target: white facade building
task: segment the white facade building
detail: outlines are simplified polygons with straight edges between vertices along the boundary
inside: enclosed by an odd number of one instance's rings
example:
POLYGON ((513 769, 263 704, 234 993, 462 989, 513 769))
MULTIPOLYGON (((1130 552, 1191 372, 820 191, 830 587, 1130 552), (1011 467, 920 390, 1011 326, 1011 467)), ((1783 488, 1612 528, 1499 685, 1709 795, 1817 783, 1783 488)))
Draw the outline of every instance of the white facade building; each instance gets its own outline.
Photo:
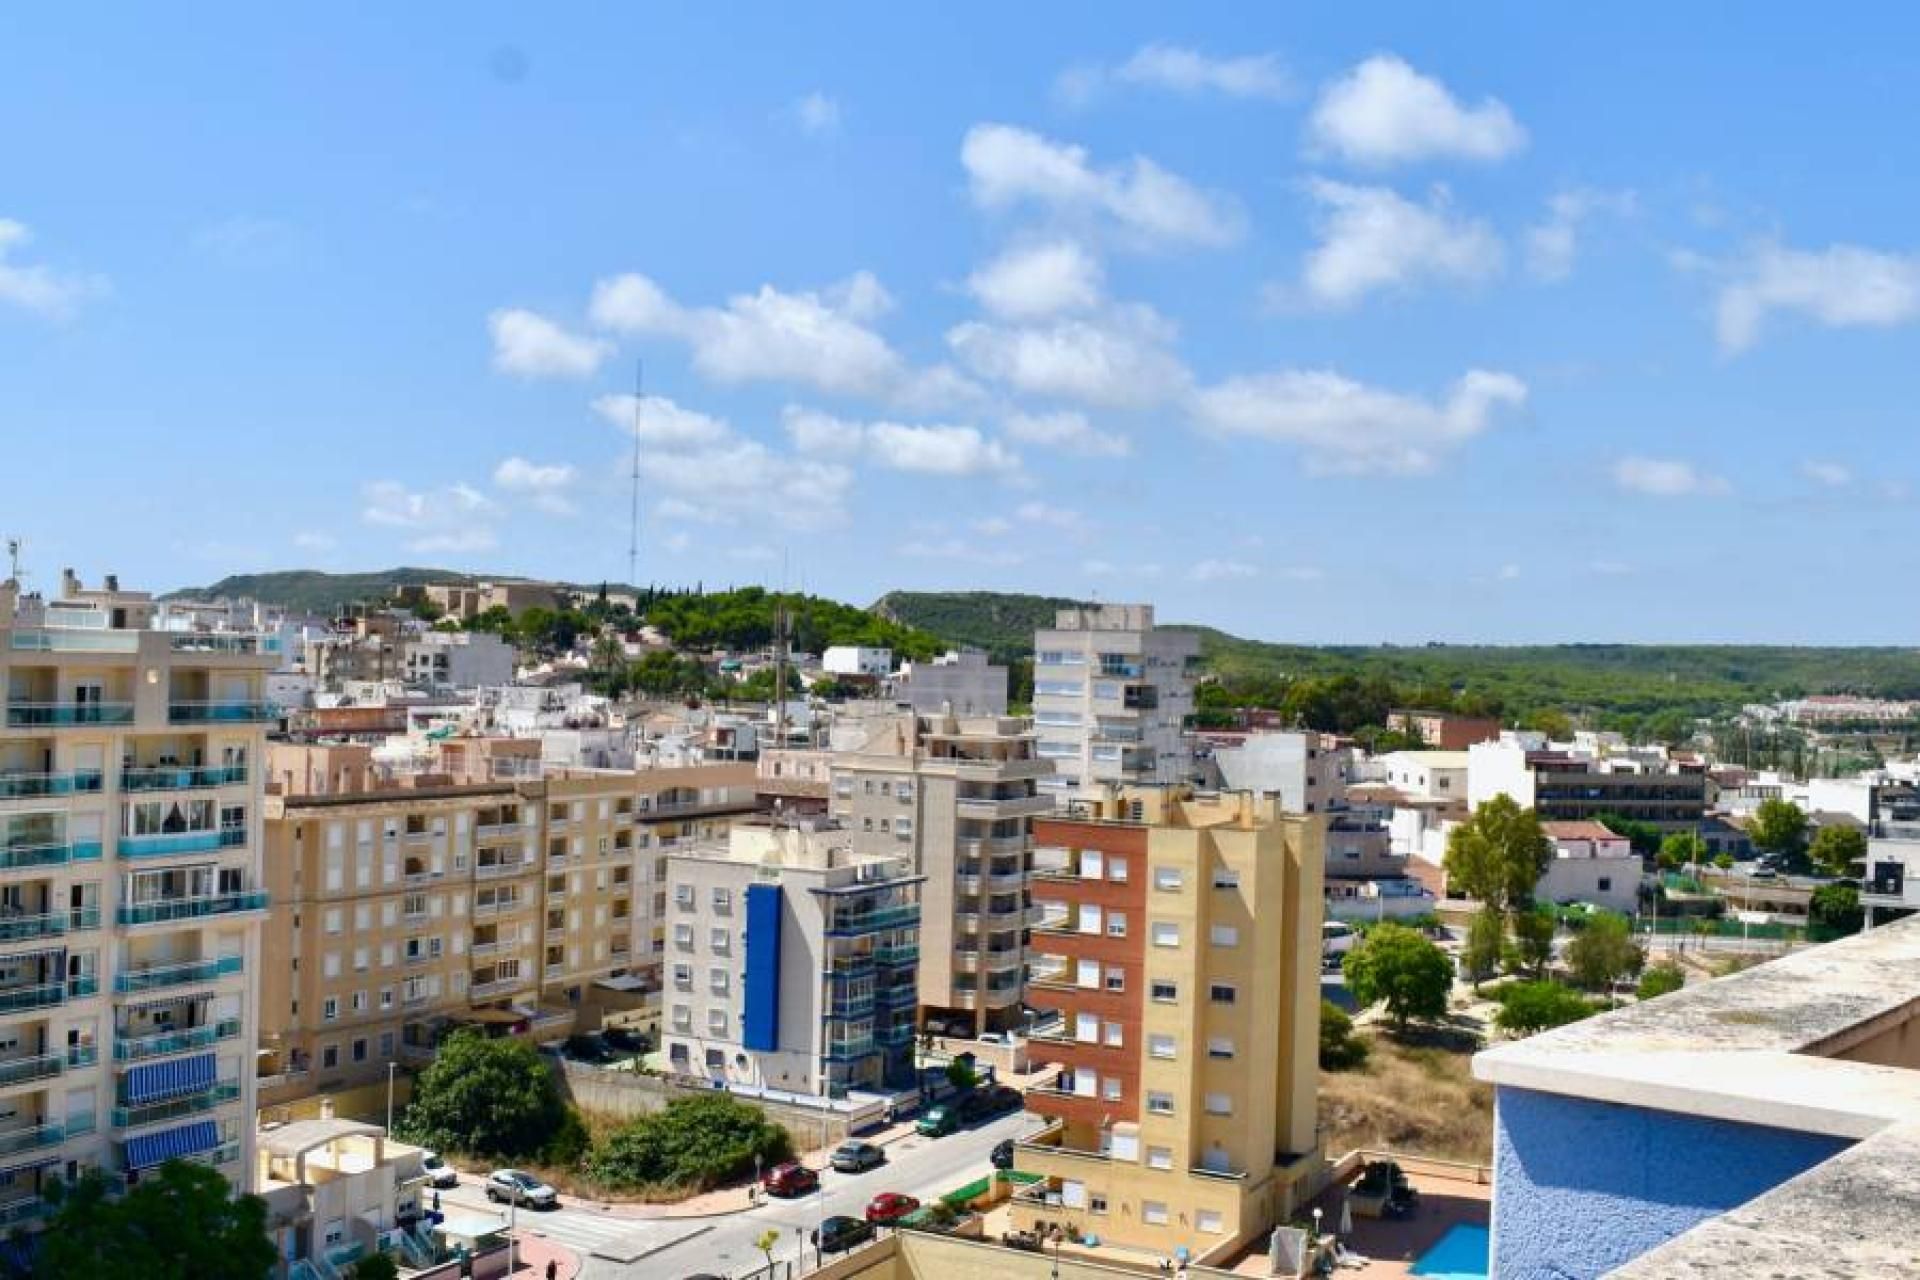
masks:
POLYGON ((821 664, 823 670, 830 675, 882 679, 892 672, 892 651, 887 648, 856 646, 832 646, 825 649, 821 664))
POLYGON ((1058 611, 1054 628, 1036 631, 1034 709, 1038 754, 1055 762, 1056 775, 1044 781, 1051 790, 1069 793, 1103 783, 1128 784, 1183 782, 1192 773, 1192 753, 1183 728, 1193 706, 1193 671, 1199 656, 1199 639, 1194 633, 1156 628, 1151 605, 1104 605, 1058 611))
POLYGON ((1008 700, 1008 668, 989 663, 985 652, 970 650, 951 651, 929 662, 906 662, 892 684, 892 698, 919 714, 930 715, 949 709, 961 716, 1004 716, 1008 700))
POLYGON ((439 688, 474 689, 512 684, 516 650, 498 636, 487 632, 451 632, 427 631, 406 641, 403 647, 404 674, 409 683, 439 688))

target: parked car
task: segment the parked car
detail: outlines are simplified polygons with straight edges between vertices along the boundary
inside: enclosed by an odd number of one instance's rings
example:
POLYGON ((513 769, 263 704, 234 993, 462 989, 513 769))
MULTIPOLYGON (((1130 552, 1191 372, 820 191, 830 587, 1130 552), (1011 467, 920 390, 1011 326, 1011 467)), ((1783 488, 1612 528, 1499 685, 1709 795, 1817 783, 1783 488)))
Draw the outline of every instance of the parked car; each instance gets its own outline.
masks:
POLYGON ((458 1172, 436 1152, 429 1150, 422 1150, 422 1160, 430 1185, 436 1188, 452 1188, 458 1185, 458 1172))
POLYGON ((1323 945, 1323 960, 1339 958, 1354 948, 1358 940, 1358 936, 1352 926, 1342 921, 1324 921, 1322 929, 1323 945))
POLYGON ((1023 1110, 1025 1106, 1025 1099, 1020 1090, 1008 1085, 996 1084, 985 1088, 983 1092, 987 1098, 987 1104, 995 1115, 1023 1110))
POLYGON ((776 1166, 765 1173, 762 1179, 762 1186, 769 1194, 784 1197, 793 1197, 808 1194, 819 1188, 819 1176, 813 1169, 794 1161, 776 1166))
POLYGON ((647 1036, 643 1033, 624 1027, 615 1027, 602 1030, 601 1037, 608 1048, 622 1053, 629 1054, 646 1052, 650 1047, 647 1036))
POLYGON ((960 1127, 960 1117, 956 1108, 945 1104, 938 1104, 927 1109, 918 1119, 915 1126, 916 1132, 922 1136, 938 1137, 953 1133, 960 1127))
POLYGON ((489 1174, 484 1189, 489 1201, 523 1205, 530 1208, 547 1209, 558 1207, 558 1196, 554 1188, 527 1173, 512 1169, 500 1169, 489 1174))
POLYGON ((1013 1038, 1009 1033, 995 1032, 984 1032, 977 1037, 976 1043, 985 1046, 1006 1046, 1013 1044, 1013 1038))
POLYGON ((874 1143, 858 1140, 851 1140, 844 1143, 833 1152, 830 1158, 830 1166, 837 1171, 847 1173, 858 1173, 878 1167, 886 1161, 885 1150, 874 1143))
POLYGON ((571 1060, 593 1065, 603 1064, 614 1058, 605 1041, 599 1034, 585 1033, 568 1036, 563 1045, 562 1056, 571 1060))
POLYGON ((876 1224, 893 1224, 920 1208, 920 1202, 914 1197, 895 1192, 884 1192, 871 1199, 864 1213, 868 1222, 876 1224))
POLYGON ((875 1234, 874 1225, 862 1219, 843 1215, 828 1216, 811 1235, 812 1242, 820 1252, 836 1252, 848 1249, 872 1239, 875 1234))
POLYGON ((1013 1139, 1005 1139, 995 1145, 990 1154, 990 1162, 995 1169, 1006 1170, 1013 1168, 1015 1145, 1013 1139))

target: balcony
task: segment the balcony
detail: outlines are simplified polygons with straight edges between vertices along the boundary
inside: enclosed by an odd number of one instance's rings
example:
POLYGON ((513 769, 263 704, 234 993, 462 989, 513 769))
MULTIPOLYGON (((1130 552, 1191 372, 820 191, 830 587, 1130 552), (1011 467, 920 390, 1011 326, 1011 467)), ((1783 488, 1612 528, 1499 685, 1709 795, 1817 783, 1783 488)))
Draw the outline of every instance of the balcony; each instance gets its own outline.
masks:
POLYGON ((72 923, 69 912, 62 911, 53 913, 0 917, 0 945, 15 942, 64 934, 72 923))
POLYGON ((874 968, 874 962, 871 953, 835 957, 829 960, 824 970, 827 977, 833 980, 846 980, 871 974, 874 968))
POLYGON ((477 863, 473 871, 477 880, 497 879, 532 870, 532 865, 520 862, 477 863))
POLYGON ((242 1092, 238 1080, 221 1081, 203 1092, 143 1104, 116 1106, 112 1112, 112 1127, 123 1129, 143 1126, 201 1113, 237 1100, 242 1092))
POLYGON ((476 941, 469 947, 469 953, 475 957, 495 955, 515 949, 518 944, 518 938, 506 938, 482 942, 476 941))
POLYGON ((476 839, 487 840, 517 837, 521 831, 521 825, 517 821, 477 825, 475 831, 476 839))
POLYGON ((875 1007, 875 994, 870 992, 839 997, 830 1000, 826 1007, 825 1016, 832 1019, 842 1019, 863 1018, 871 1015, 875 1007))
POLYGON ((102 854, 102 844, 97 840, 38 844, 18 844, 0 847, 0 870, 30 869, 63 865, 73 862, 98 861, 102 854))
POLYGON ((239 1037, 241 1030, 241 1020, 232 1017, 208 1025, 177 1032, 167 1032, 137 1037, 115 1037, 114 1058, 116 1062, 131 1062, 196 1050, 239 1037))
POLYGON ((237 632, 178 632, 169 635, 169 649, 175 653, 192 654, 250 655, 274 655, 282 651, 278 635, 263 633, 237 632))
POLYGON ((991 820, 1052 814, 1057 806, 1051 795, 996 797, 959 797, 956 802, 956 813, 958 817, 991 820))
POLYGON ((837 915, 825 932, 830 936, 847 936, 858 935, 895 927, 916 925, 921 917, 918 903, 882 908, 854 914, 837 915))
POLYGON ((156 966, 120 973, 115 978, 114 989, 117 994, 132 994, 215 981, 223 977, 241 974, 243 970, 243 958, 238 955, 212 959, 156 966))
POLYGON ((59 627, 55 628, 14 631, 11 645, 15 651, 36 652, 134 653, 138 650, 139 633, 134 631, 59 627))
POLYGON ((119 837, 116 842, 116 856, 123 859, 142 859, 175 857, 192 853, 244 847, 248 842, 246 829, 238 827, 119 837))
POLYGON ((77 794, 96 794, 103 790, 104 774, 97 770, 43 773, 16 773, 0 775, 0 800, 49 797, 77 794))
POLYGON ((58 1006, 66 1002, 69 994, 67 986, 64 982, 55 982, 0 990, 0 1013, 11 1013, 58 1006))
POLYGON ((531 974, 523 977, 499 978, 483 982, 470 983, 468 994, 470 999, 477 1000, 489 999, 502 994, 524 989, 532 985, 533 980, 531 974))
POLYGON ((15 1086, 36 1081, 43 1081, 60 1075, 69 1067, 79 1067, 91 1064, 95 1053, 90 1046, 73 1050, 23 1058, 0 1061, 0 1088, 15 1086))
POLYGON ((477 900, 474 904, 473 913, 476 918, 480 917, 515 913, 529 906, 528 899, 516 897, 513 898, 498 898, 490 900, 477 900))
POLYGON ((11 1228, 23 1226, 39 1220, 53 1211, 53 1207, 45 1200, 37 1196, 28 1196, 21 1199, 14 1200, 0 1206, 0 1228, 11 1228))
POLYGON ((45 702, 11 701, 7 704, 6 721, 8 728, 58 728, 78 726, 131 725, 134 719, 134 704, 130 702, 45 702))
POLYGON ((159 766, 125 769, 120 776, 120 789, 125 792, 169 791, 200 789, 247 783, 249 770, 243 765, 198 767, 159 766))
POLYGON ((238 724, 271 722, 280 719, 280 710, 274 703, 247 700, 223 701, 174 701, 169 703, 169 721, 175 724, 238 724))
POLYGON ((67 1127, 57 1122, 0 1132, 0 1155, 9 1155, 59 1146, 67 1135, 67 1127))
POLYGON ((827 1041, 825 1045, 825 1057, 831 1061, 849 1061, 870 1055, 876 1051, 876 1043, 871 1034, 827 1041))
POLYGON ((919 959, 920 949, 917 943, 897 943, 875 946, 873 954, 877 963, 885 965, 903 965, 915 963, 919 959))
POLYGON ((137 926, 168 923, 266 910, 269 904, 269 896, 265 891, 253 890, 199 897, 170 898, 119 906, 116 912, 117 922, 123 926, 137 926))

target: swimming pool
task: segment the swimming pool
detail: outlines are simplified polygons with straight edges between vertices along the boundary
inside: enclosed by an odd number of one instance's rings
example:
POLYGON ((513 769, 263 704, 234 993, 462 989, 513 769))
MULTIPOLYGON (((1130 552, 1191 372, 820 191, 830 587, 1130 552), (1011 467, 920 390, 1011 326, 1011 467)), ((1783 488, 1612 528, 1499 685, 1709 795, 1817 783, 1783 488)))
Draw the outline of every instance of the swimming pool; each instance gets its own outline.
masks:
POLYGON ((1490 1232, 1487 1226, 1461 1223, 1453 1226, 1415 1262, 1410 1274, 1430 1280, 1485 1280, 1489 1276, 1490 1258, 1490 1232))

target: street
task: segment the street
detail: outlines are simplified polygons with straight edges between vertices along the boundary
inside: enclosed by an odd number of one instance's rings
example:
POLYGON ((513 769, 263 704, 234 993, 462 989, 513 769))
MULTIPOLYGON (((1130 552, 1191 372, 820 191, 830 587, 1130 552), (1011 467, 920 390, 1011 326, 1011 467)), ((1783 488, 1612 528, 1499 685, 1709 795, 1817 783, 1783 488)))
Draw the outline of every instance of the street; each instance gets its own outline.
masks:
MULTIPOLYGON (((584 1280, 608 1280, 643 1275, 666 1279, 699 1273, 729 1276, 749 1272, 767 1261, 754 1242, 771 1227, 780 1231, 775 1260, 792 1260, 801 1242, 823 1217, 838 1214, 861 1217, 868 1201, 881 1191, 901 1191, 926 1201, 990 1172, 988 1156, 995 1143, 1039 1128, 1035 1118, 1020 1112, 940 1139, 908 1135, 887 1146, 887 1164, 856 1176, 823 1169, 821 1192, 796 1200, 770 1200, 753 1210, 709 1218, 628 1217, 566 1204, 548 1213, 523 1209, 516 1215, 520 1234, 539 1234, 574 1249, 582 1258, 584 1280), (643 1246, 664 1246, 637 1262, 620 1261, 643 1246), (592 1257, 594 1249, 603 1249, 617 1257, 592 1257)), ((460 1187, 442 1193, 445 1208, 505 1214, 504 1206, 490 1205, 473 1170, 463 1174, 460 1187)))

